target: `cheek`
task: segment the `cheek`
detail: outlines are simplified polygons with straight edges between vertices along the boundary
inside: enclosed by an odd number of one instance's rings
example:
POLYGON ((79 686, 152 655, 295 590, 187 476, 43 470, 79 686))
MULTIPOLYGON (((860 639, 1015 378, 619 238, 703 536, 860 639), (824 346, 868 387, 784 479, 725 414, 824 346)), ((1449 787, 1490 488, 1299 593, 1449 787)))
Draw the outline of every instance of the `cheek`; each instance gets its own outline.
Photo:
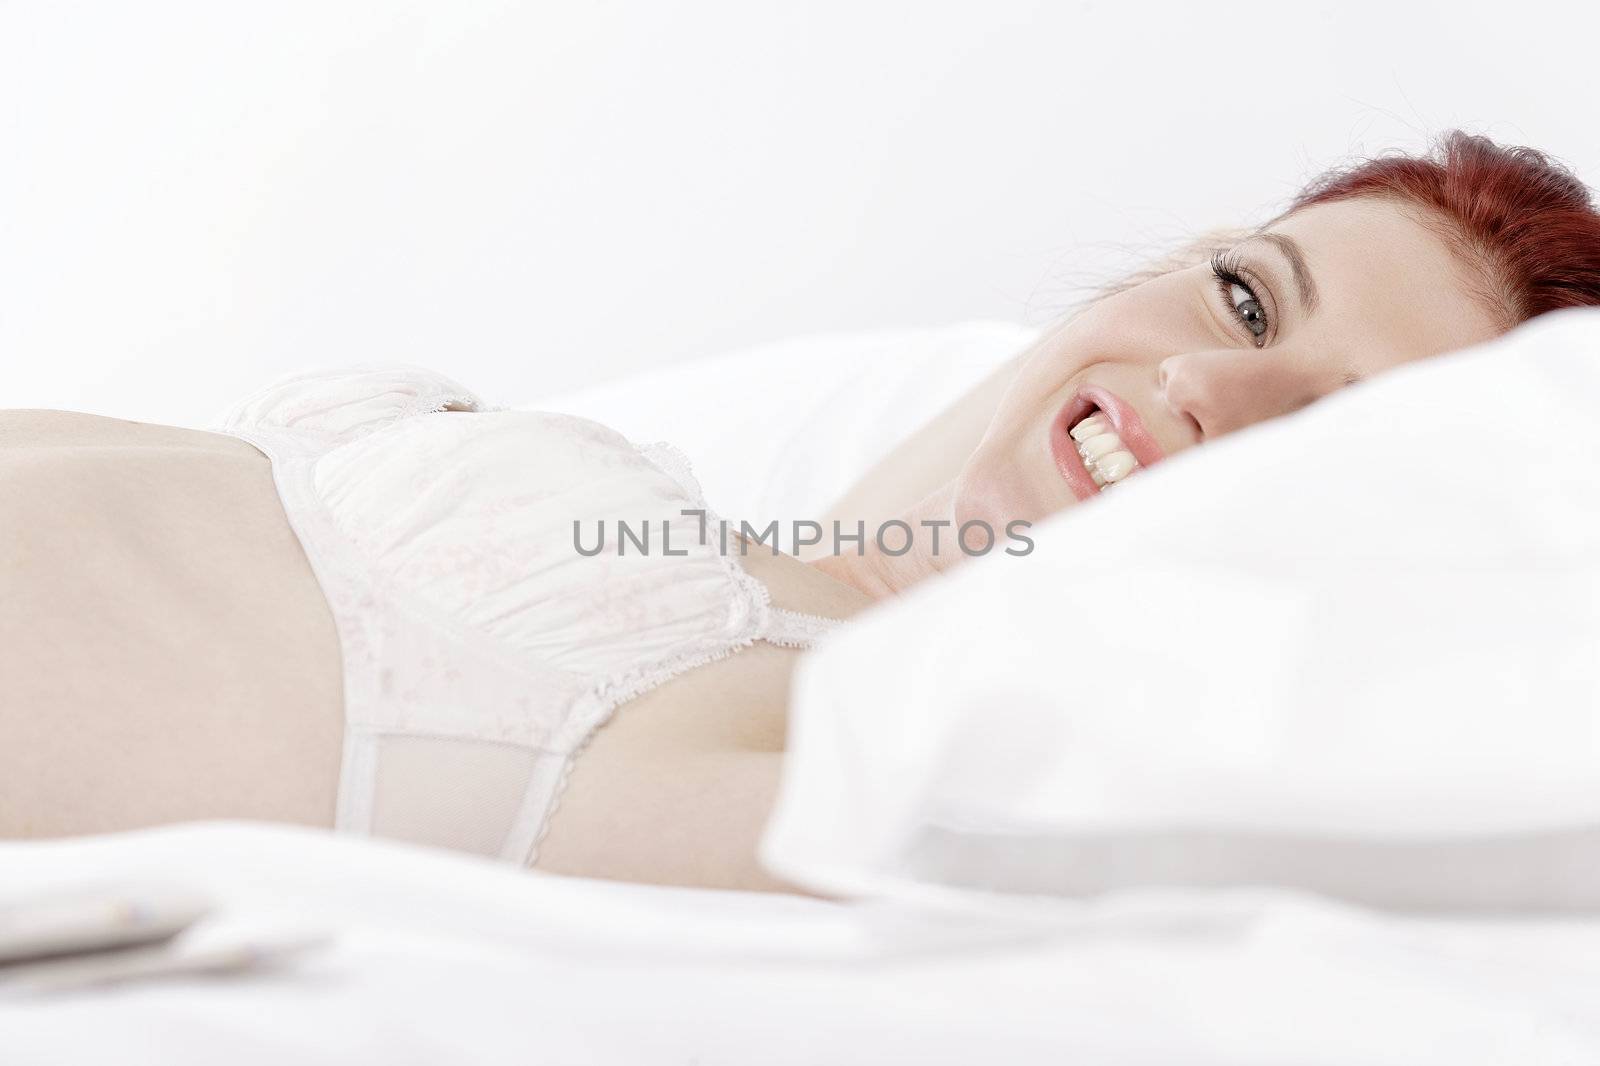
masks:
POLYGON ((1175 273, 1101 299, 1081 309, 1056 330, 1025 367, 1018 380, 1036 396, 1057 392, 1095 365, 1105 363, 1152 363, 1196 334, 1194 317, 1197 301, 1192 280, 1175 273))
POLYGON ((1077 388, 1092 378, 1094 366, 1128 360, 1132 353, 1124 323, 1132 317, 1148 316, 1148 310, 1141 312, 1135 289, 1091 304, 1054 329, 1028 357, 994 412, 986 439, 995 442, 1014 442, 1019 435, 1031 433, 1049 419, 1077 388))
POLYGON ((984 522, 1003 539, 1008 523, 1019 519, 1036 522, 1074 502, 1064 486, 1054 493, 1047 491, 1051 472, 1042 463, 1037 465, 1014 461, 969 466, 956 481, 950 513, 956 527, 975 520, 984 522))
POLYGON ((1026 385, 1036 394, 1056 391, 1091 363, 1095 361, 1112 340, 1111 328, 1115 317, 1115 296, 1084 308, 1055 330, 1047 343, 1035 352, 1017 382, 1026 385))
POLYGON ((1102 349, 1113 317, 1104 310, 1110 299, 1086 308, 1052 330, 1028 356, 994 410, 979 445, 965 465, 963 477, 969 517, 991 518, 997 511, 1014 509, 1025 486, 1017 484, 1019 469, 1033 466, 1044 449, 1044 436, 1055 413, 1086 378, 1084 371, 1098 361, 1092 354, 1102 349))
POLYGON ((1087 354, 1095 351, 1098 326, 1095 308, 1089 308, 1056 328, 1030 353, 994 411, 986 439, 1004 439, 1037 422, 1044 408, 1064 402, 1064 393, 1081 379, 1082 372, 1093 360, 1087 354))

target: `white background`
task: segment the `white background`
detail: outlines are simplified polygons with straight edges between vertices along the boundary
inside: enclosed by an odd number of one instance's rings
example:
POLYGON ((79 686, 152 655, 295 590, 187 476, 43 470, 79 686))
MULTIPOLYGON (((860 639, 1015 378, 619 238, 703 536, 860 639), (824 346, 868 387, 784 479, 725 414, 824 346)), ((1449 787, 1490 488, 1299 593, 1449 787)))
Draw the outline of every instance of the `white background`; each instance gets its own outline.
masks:
POLYGON ((1554 152, 1591 180, 1600 170, 1592 101, 1595 24, 1587 6, 1359 3, 1133 5, 1107 2, 510 3, 470 0, 241 4, 199 0, 0 3, 0 406, 64 407, 181 424, 204 424, 236 396, 287 370, 382 359, 432 364, 496 400, 515 403, 677 360, 800 333, 997 318, 1037 324, 1125 265, 1201 227, 1262 219, 1325 165, 1457 125, 1554 152))

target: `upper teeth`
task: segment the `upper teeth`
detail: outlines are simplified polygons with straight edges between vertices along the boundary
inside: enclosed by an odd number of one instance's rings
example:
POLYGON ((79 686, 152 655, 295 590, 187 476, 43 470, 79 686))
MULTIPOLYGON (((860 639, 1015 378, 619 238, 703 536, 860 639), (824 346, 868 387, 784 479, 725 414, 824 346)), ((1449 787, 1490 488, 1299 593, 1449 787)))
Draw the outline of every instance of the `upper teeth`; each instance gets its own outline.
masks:
POLYGON ((1098 487, 1120 482, 1138 467, 1137 460, 1127 448, 1103 413, 1097 412, 1077 423, 1070 431, 1086 467, 1098 487))

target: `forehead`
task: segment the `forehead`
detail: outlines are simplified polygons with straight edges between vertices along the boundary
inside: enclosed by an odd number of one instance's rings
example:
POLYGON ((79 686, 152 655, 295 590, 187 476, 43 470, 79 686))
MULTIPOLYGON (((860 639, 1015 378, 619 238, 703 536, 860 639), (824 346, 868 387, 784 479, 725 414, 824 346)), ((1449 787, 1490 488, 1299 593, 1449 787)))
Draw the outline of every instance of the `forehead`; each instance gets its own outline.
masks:
POLYGON ((1335 334, 1345 349, 1369 354, 1388 364, 1431 355, 1481 342, 1502 332, 1496 317, 1485 303, 1482 279, 1424 219, 1420 209, 1385 199, 1364 197, 1309 206, 1272 225, 1267 231, 1291 237, 1301 246, 1320 298, 1314 314, 1298 322, 1307 332, 1335 334))

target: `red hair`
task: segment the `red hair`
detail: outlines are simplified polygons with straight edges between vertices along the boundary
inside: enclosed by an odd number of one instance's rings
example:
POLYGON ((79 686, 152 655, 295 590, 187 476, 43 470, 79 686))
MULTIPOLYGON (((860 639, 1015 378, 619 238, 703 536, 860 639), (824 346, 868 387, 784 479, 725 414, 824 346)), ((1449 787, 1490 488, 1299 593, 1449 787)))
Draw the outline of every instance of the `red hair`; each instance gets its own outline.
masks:
POLYGON ((1300 193, 1285 214, 1316 204, 1362 196, 1376 196, 1423 208, 1423 217, 1484 280, 1482 297, 1502 316, 1506 329, 1551 310, 1600 304, 1600 218, 1588 189, 1570 170, 1535 149, 1500 145, 1487 138, 1456 130, 1443 135, 1426 155, 1380 157, 1322 175, 1300 193))

